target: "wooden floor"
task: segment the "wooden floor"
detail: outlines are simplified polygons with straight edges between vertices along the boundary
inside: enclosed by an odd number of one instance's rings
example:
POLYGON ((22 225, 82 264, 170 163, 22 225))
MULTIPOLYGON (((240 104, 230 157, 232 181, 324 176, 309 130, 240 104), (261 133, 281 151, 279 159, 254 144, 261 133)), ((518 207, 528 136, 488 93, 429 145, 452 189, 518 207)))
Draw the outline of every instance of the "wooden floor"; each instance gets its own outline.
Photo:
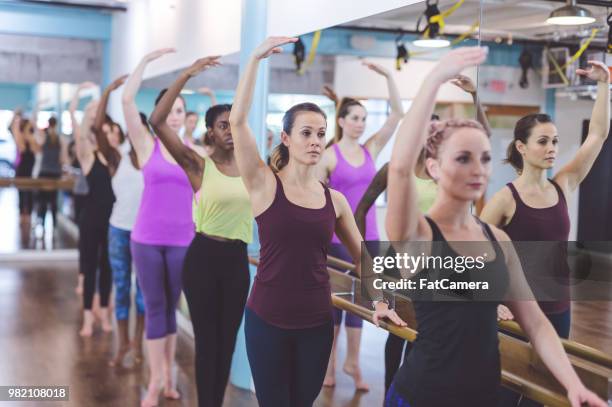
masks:
MULTIPOLYGON (((0 348, 2 352, 0 367, 0 385, 70 385, 70 402, 57 403, 43 402, 26 405, 55 406, 138 406, 145 389, 147 377, 146 366, 119 368, 111 368, 107 366, 115 345, 113 335, 97 331, 92 338, 82 339, 78 334, 80 320, 80 300, 74 292, 77 272, 76 264, 72 262, 57 262, 53 264, 0 264, 0 319, 3 323, 0 332, 0 348)), ((337 373, 337 384, 335 390, 324 389, 315 403, 316 407, 332 407, 381 406, 383 401, 384 344, 386 333, 366 323, 362 345, 362 370, 372 389, 369 393, 355 393, 351 379, 343 373, 337 373)), ((180 332, 177 350, 177 382, 184 399, 177 402, 161 402, 160 406, 195 406, 195 392, 193 358, 193 341, 185 334, 180 332)), ((230 385, 227 390, 225 407, 254 407, 258 404, 252 392, 238 389, 230 385)), ((339 360, 343 362, 345 337, 340 337, 339 360)), ((0 403, 4 405, 26 406, 22 403, 0 403)))

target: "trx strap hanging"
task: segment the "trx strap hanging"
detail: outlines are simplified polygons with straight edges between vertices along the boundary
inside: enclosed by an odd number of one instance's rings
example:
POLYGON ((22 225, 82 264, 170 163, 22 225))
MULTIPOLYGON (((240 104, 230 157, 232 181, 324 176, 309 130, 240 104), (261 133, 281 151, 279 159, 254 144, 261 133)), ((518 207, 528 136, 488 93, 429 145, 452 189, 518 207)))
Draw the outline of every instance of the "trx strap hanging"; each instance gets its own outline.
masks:
MULTIPOLYGON (((300 68, 298 68, 297 72, 299 75, 303 75, 306 69, 313 64, 315 59, 319 43, 321 38, 322 32, 323 31, 319 30, 314 33, 309 54, 307 59, 300 68)), ((302 62, 304 59, 302 57, 302 62)))
POLYGON ((528 70, 533 67, 533 59, 531 54, 525 48, 521 54, 519 58, 519 63, 522 71, 521 76, 519 83, 519 86, 524 89, 529 86, 528 77, 528 70))
POLYGON ((447 18, 463 4, 465 0, 459 0, 454 5, 444 12, 440 12, 438 5, 438 0, 433 1, 431 0, 426 0, 426 9, 423 15, 420 16, 417 22, 417 26, 416 31, 422 33, 424 38, 436 38, 442 31, 445 25, 444 18, 447 18), (426 17, 427 24, 422 31, 419 28, 423 17, 426 17))
POLYGON ((405 65, 408 62, 409 58, 409 53, 403 41, 403 34, 399 34, 401 35, 396 39, 396 47, 397 51, 396 60, 396 70, 400 71, 401 70, 402 60, 405 65))
POLYGON ((300 71, 303 63, 305 59, 305 47, 301 37, 298 37, 298 41, 296 43, 295 41, 293 52, 294 57, 296 66, 296 71, 300 71))

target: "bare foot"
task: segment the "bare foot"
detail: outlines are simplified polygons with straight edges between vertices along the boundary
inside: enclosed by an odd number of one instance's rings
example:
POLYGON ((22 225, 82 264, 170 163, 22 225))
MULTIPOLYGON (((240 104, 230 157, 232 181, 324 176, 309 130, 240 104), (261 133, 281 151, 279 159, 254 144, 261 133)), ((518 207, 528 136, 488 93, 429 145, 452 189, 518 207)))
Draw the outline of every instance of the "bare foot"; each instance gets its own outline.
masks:
POLYGON ((113 326, 109 318, 109 312, 108 308, 100 308, 97 315, 101 322, 102 328, 103 331, 108 333, 113 331, 113 326))
POLYGON ((139 364, 142 363, 144 357, 143 354, 142 347, 141 345, 134 342, 131 344, 133 359, 135 364, 139 364))
POLYGON ((91 337, 93 333, 94 316, 91 310, 85 310, 83 314, 83 324, 81 329, 79 333, 82 337, 91 337))
POLYGON ((121 366, 123 365, 123 361, 125 357, 130 350, 131 349, 129 346, 125 346, 127 347, 120 348, 117 353, 115 357, 110 361, 109 362, 109 366, 113 367, 117 366, 121 366))
POLYGON ((169 389, 165 389, 163 394, 166 399, 177 400, 181 399, 181 395, 176 389, 170 388, 169 389))
POLYGON ((355 383, 356 389, 357 391, 368 392, 369 388, 368 384, 362 380, 361 372, 358 366, 351 365, 345 364, 342 370, 347 374, 352 377, 355 383))
POLYGON ((160 391, 159 387, 158 387, 154 385, 149 385, 147 392, 144 399, 141 402, 141 407, 155 407, 158 405, 159 397, 159 391, 160 391))

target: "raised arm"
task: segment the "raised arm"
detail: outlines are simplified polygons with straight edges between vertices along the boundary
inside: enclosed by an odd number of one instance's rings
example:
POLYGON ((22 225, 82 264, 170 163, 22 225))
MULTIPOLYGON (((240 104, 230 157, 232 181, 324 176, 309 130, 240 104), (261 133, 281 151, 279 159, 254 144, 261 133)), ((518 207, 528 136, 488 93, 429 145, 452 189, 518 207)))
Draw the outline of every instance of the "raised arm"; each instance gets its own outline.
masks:
POLYGON ((610 74, 607 66, 601 62, 597 61, 587 61, 591 65, 587 70, 581 69, 577 69, 575 73, 597 81, 597 95, 591 116, 587 138, 579 149, 574 158, 564 167, 559 172, 554 179, 563 187, 567 188, 566 191, 574 191, 587 175, 601 151, 610 131, 610 91, 609 86, 610 78, 610 74))
POLYGON ((211 101, 211 106, 214 106, 218 104, 215 92, 210 88, 206 87, 202 87, 197 90, 198 93, 205 95, 209 97, 211 101))
POLYGON ((363 64, 373 71, 385 77, 386 79, 389 95, 389 100, 391 111, 382 127, 371 137, 366 141, 365 146, 375 160, 378 155, 391 138, 399 123, 403 115, 403 109, 400 94, 397 86, 390 71, 383 67, 374 63, 364 62, 363 64))
POLYGON ((154 142, 143 130, 139 112, 135 99, 141 84, 144 72, 148 63, 166 54, 176 51, 172 48, 164 48, 152 52, 144 56, 143 58, 129 77, 124 87, 122 98, 122 106, 127 129, 128 136, 137 155, 138 161, 142 166, 147 161, 153 149, 154 142))
POLYGON ((269 37, 255 50, 250 59, 238 84, 229 120, 232 131, 236 161, 245 186, 250 194, 266 190, 266 180, 272 180, 273 176, 270 169, 260 157, 254 137, 248 123, 248 115, 250 110, 260 61, 274 54, 283 51, 280 47, 286 44, 296 42, 298 38, 282 37, 269 37))
POLYGON ((122 85, 127 80, 127 75, 123 75, 111 83, 103 92, 100 99, 94 123, 92 127, 92 131, 96 138, 98 148, 109 164, 112 169, 111 172, 114 172, 118 165, 119 159, 118 153, 110 144, 107 137, 104 133, 102 128, 105 121, 108 102, 109 97, 111 93, 122 85))
POLYGON ((332 87, 328 85, 324 85, 322 91, 323 95, 324 95, 333 102, 336 107, 340 104, 340 100, 338 96, 332 87))
POLYGON ((25 135, 21 132, 21 127, 23 119, 21 111, 18 109, 14 109, 13 116, 10 124, 9 129, 14 139, 17 148, 20 153, 24 151, 26 147, 25 135))
POLYGON ((150 122, 156 134, 169 152, 186 173, 191 182, 192 188, 196 191, 200 190, 204 166, 204 161, 195 151, 184 144, 179 137, 166 123, 166 119, 172 108, 173 104, 188 80, 207 69, 219 65, 219 56, 212 56, 199 59, 188 68, 181 73, 174 83, 170 86, 157 105, 150 117, 150 122))
POLYGON ((366 228, 366 216, 368 211, 374 204, 376 200, 385 190, 387 186, 388 163, 386 163, 376 174, 359 202, 354 215, 357 226, 361 235, 365 240, 366 228))
POLYGON ((489 136, 491 135, 491 128, 489 123, 485 112, 480 102, 479 98, 477 94, 477 89, 472 79, 464 75, 459 75, 450 82, 471 95, 473 101, 476 108, 477 114, 476 120, 483 125, 489 136))
POLYGON ((440 86, 445 82, 453 78, 465 68, 478 65, 486 59, 487 49, 478 47, 463 47, 451 51, 444 55, 422 84, 414 100, 410 109, 402 121, 393 149, 388 172, 388 206, 386 220, 386 229, 390 241, 400 241, 421 236, 428 226, 418 207, 418 198, 414 179, 415 173, 415 167, 421 150, 426 143, 427 129, 434 107, 436 95, 440 86))
MULTIPOLYGON (((75 144, 75 153, 82 166, 84 161, 86 161, 92 157, 94 149, 88 137, 85 136, 90 132, 88 127, 85 133, 76 119, 75 113, 78 106, 81 90, 97 86, 91 82, 84 82, 78 86, 69 106, 69 111, 75 144)), ((83 120, 84 125, 87 117, 89 122, 89 127, 93 122, 93 115, 95 111, 93 106, 97 107, 97 103, 90 102, 86 108, 91 109, 85 113, 83 120)))

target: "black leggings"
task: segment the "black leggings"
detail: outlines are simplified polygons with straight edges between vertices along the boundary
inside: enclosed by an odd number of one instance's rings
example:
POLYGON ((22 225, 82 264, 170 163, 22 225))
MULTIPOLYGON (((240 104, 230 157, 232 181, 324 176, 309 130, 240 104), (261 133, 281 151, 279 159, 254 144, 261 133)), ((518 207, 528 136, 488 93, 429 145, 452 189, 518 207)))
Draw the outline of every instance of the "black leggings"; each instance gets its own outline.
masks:
POLYGON ((82 211, 79 226, 79 258, 80 270, 84 276, 83 302, 85 310, 91 310, 94 296, 96 289, 96 271, 100 269, 100 274, 98 279, 100 299, 100 306, 104 308, 108 306, 112 285, 112 274, 109 261, 108 252, 108 216, 104 216, 98 212, 82 211))
MULTIPOLYGON (((44 220, 48 207, 50 210, 52 215, 53 225, 55 228, 56 224, 58 192, 57 190, 46 191, 42 190, 38 194, 38 210, 37 210, 40 221, 44 224, 44 220)), ((43 178, 59 179, 61 175, 45 173, 46 172, 41 172, 38 177, 43 178)))
POLYGON ((247 353, 253 377, 257 399, 260 407, 311 407, 321 389, 330 355, 333 341, 333 320, 318 327, 299 329, 283 329, 267 323, 247 307, 245 314, 245 329, 247 353))
POLYGON ((197 233, 187 251, 184 262, 182 278, 183 288, 187 301, 194 332, 196 379, 199 407, 221 407, 229 375, 237 334, 242 318, 250 283, 250 279, 246 244, 242 242, 220 242, 197 233))
POLYGON ((412 346, 412 343, 389 332, 385 347, 385 394, 387 394, 400 365, 405 357, 403 354, 409 352, 412 346))

